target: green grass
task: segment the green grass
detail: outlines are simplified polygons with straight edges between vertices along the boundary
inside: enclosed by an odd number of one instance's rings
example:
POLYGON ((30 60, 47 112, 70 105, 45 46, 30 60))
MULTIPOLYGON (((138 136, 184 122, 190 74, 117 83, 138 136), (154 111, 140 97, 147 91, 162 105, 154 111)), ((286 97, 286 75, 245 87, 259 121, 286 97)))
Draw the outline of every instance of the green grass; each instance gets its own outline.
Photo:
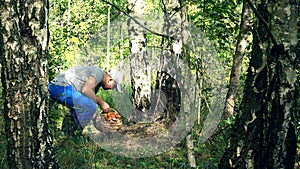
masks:
POLYGON ((134 159, 115 155, 109 152, 102 149, 91 142, 86 142, 81 140, 77 140, 73 138, 74 139, 69 139, 65 140, 63 144, 68 146, 59 147, 57 157, 58 157, 61 168, 71 169, 72 168, 92 168, 121 168, 157 168, 164 167, 168 166, 168 168, 174 167, 180 163, 180 161, 183 165, 185 160, 179 160, 179 158, 167 159, 162 158, 159 156, 150 158, 134 159))
MULTIPOLYGON (((121 156, 116 155, 110 152, 104 150, 99 147, 92 142, 89 142, 82 138, 67 138, 64 140, 62 140, 60 144, 57 148, 57 157, 59 160, 59 164, 61 168, 68 169, 83 169, 87 168, 94 169, 100 169, 105 168, 109 169, 138 168, 189 168, 186 151, 184 144, 180 144, 177 146, 162 154, 147 158, 138 158, 138 159, 121 156)), ((211 145, 203 144, 196 149, 196 155, 201 158, 197 158, 197 162, 199 166, 210 166, 210 168, 217 166, 218 161, 209 150, 214 151, 216 147, 211 145)))

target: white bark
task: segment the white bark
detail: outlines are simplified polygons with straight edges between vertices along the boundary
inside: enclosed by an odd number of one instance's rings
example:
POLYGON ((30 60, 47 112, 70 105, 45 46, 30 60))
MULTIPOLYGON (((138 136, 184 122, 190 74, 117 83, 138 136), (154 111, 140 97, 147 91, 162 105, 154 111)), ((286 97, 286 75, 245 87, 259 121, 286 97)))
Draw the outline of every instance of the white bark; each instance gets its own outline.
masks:
MULTIPOLYGON (((149 108, 149 103, 151 95, 151 81, 150 66, 148 62, 147 46, 146 37, 146 33, 144 29, 137 23, 133 19, 129 18, 128 21, 129 33, 128 31, 129 36, 131 52, 130 64, 131 72, 130 72, 132 80, 133 95, 134 103, 134 110, 140 110, 144 112, 149 108)), ((141 24, 146 25, 144 13, 144 0, 128 0, 128 8, 130 15, 134 18, 141 24)))

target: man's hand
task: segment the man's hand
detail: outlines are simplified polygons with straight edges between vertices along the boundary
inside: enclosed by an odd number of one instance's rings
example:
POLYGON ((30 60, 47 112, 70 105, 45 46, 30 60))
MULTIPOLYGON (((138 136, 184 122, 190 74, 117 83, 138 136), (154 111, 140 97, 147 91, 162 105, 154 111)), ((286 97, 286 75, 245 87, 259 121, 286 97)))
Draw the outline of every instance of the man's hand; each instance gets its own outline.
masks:
POLYGON ((104 113, 108 112, 110 108, 109 104, 107 104, 107 103, 103 101, 100 105, 100 106, 104 113))

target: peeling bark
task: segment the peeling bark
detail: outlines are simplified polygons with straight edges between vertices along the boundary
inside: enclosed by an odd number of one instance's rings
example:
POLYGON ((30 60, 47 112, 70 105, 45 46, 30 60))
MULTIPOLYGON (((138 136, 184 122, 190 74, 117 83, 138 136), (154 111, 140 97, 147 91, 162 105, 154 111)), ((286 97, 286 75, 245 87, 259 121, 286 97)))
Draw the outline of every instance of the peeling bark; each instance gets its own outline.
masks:
POLYGON ((297 134, 296 126, 298 120, 296 116, 297 112, 297 100, 299 97, 296 72, 296 53, 295 48, 297 44, 297 34, 298 30, 297 25, 298 7, 296 1, 281 0, 281 1, 263 1, 258 1, 257 12, 259 12, 262 18, 257 19, 254 28, 253 48, 244 93, 244 97, 240 108, 241 112, 234 126, 230 141, 220 163, 219 168, 255 168, 259 169, 270 168, 294 168, 296 148, 296 138, 297 134), (274 37, 270 38, 269 30, 274 37), (268 22, 268 28, 264 25, 268 22))
POLYGON ((49 131, 48 120, 48 99, 47 88, 48 80, 47 76, 48 70, 47 58, 48 54, 48 39, 49 35, 48 26, 48 1, 1 1, 0 5, 1 9, 1 34, 0 39, 1 47, 0 58, 2 66, 1 75, 1 79, 3 86, 4 111, 6 134, 8 142, 7 154, 8 164, 10 168, 58 168, 54 150, 52 146, 53 140, 49 131))
POLYGON ((147 46, 146 37, 146 33, 144 29, 137 23, 132 19, 133 18, 141 24, 146 25, 144 13, 144 4, 143 0, 128 0, 128 4, 127 9, 132 18, 128 19, 128 25, 129 29, 128 33, 129 35, 131 55, 130 56, 130 67, 131 81, 133 89, 133 100, 134 110, 138 110, 144 112, 148 109, 150 105, 151 89, 151 72, 149 68, 148 56, 147 51, 146 44, 147 46))

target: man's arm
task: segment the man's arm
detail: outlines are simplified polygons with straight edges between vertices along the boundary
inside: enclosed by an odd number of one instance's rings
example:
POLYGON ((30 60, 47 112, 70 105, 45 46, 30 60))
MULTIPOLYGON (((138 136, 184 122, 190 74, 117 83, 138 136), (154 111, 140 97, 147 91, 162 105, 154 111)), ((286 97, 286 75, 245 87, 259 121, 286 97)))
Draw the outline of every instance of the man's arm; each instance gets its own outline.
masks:
POLYGON ((95 101, 101 108, 104 112, 107 112, 109 109, 110 108, 108 104, 97 96, 95 92, 95 88, 97 84, 96 81, 96 79, 92 76, 90 76, 85 83, 83 87, 81 92, 86 96, 95 101))

